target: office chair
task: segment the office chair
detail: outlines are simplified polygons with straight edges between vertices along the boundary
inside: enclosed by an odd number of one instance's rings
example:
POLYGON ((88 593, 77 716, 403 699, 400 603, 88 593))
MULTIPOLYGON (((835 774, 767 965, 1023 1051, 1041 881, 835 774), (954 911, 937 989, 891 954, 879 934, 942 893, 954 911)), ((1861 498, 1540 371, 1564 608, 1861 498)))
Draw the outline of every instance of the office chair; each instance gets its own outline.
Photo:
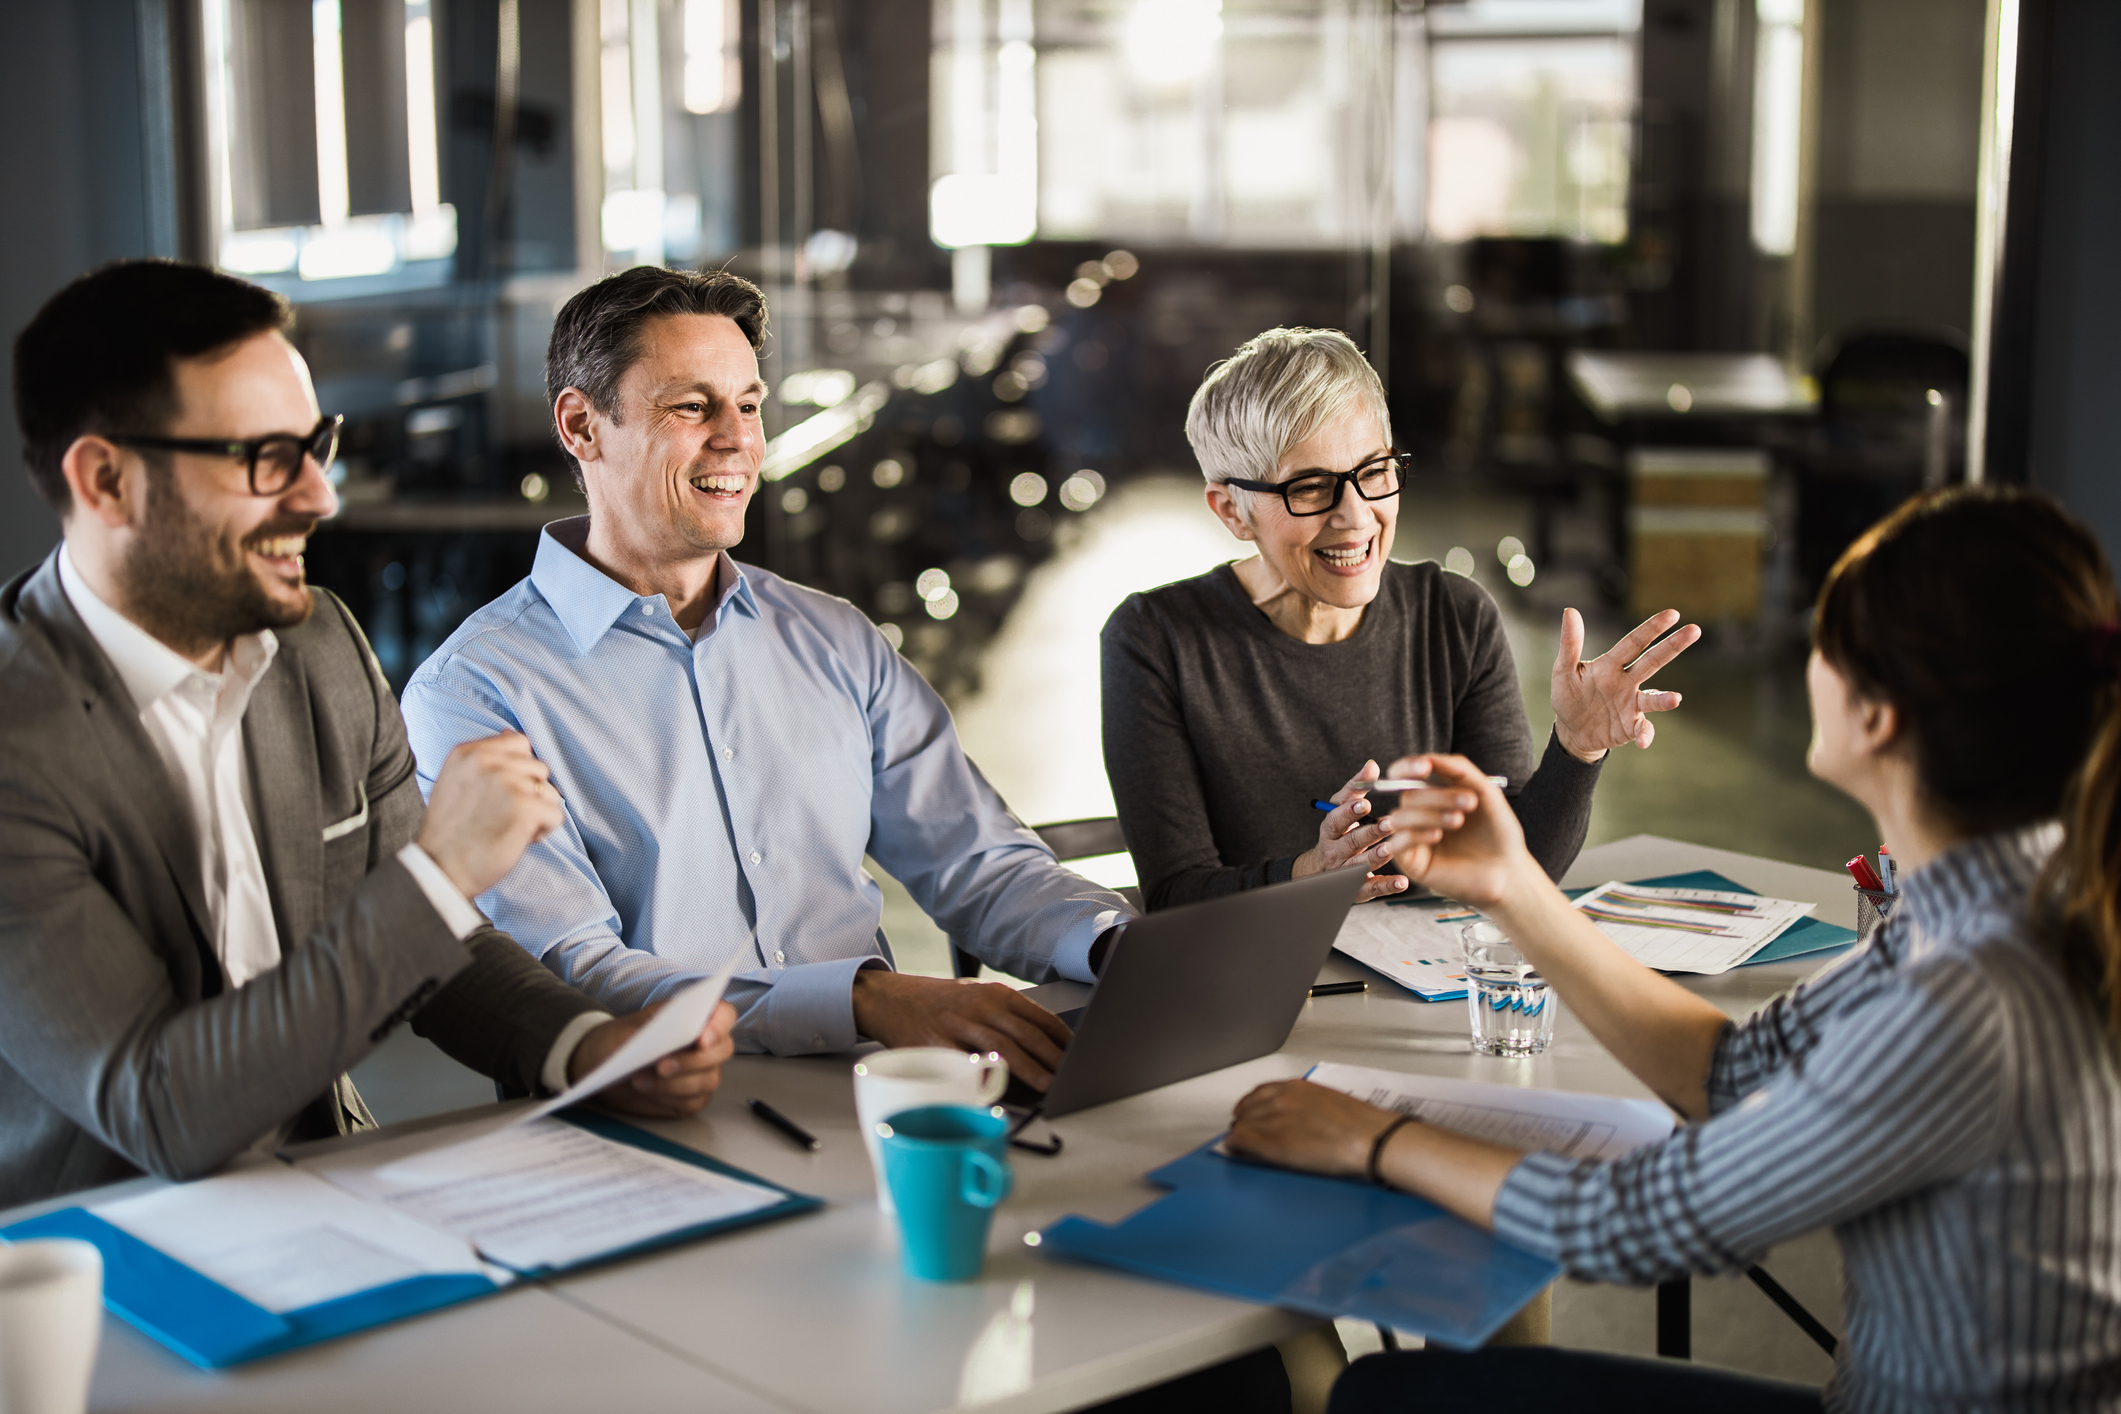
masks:
POLYGON ((1970 374, 1964 341, 1954 330, 1918 327, 1859 327, 1836 338, 1818 365, 1820 414, 1812 437, 1795 452, 1799 488, 1798 545, 1800 568, 1808 595, 1815 592, 1843 549, 1869 526, 1918 489, 1949 484, 1963 477, 1965 415, 1970 374))
MULTIPOLYGON (((1031 827, 1061 862, 1126 852, 1127 846, 1118 819, 1108 816, 1060 822, 1031 827)), ((954 977, 975 979, 981 971, 981 961, 968 951, 952 946, 951 951, 954 977)), ((1116 890, 1137 913, 1144 911, 1139 887, 1128 886, 1116 890)))

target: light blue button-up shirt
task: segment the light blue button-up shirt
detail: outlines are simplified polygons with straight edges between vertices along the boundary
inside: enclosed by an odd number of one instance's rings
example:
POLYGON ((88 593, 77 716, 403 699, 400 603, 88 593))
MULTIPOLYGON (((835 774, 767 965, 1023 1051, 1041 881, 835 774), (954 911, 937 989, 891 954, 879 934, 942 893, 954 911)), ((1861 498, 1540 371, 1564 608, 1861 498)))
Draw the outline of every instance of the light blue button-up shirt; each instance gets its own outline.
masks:
POLYGON ((413 676, 401 703, 426 791, 455 745, 511 729, 526 734, 564 798, 567 820, 478 901, 489 917, 560 976, 623 1013, 738 959, 730 997, 739 1010, 738 1046, 782 1055, 834 1050, 856 1043, 850 991, 856 970, 890 964, 878 886, 861 865, 865 851, 896 877, 957 945, 1019 978, 1091 980, 1088 950, 1103 930, 1128 917, 1121 898, 1062 868, 965 757, 943 701, 853 605, 723 557, 716 606, 694 642, 659 595, 639 596, 582 559, 586 516, 546 527, 529 578, 471 616, 413 676))

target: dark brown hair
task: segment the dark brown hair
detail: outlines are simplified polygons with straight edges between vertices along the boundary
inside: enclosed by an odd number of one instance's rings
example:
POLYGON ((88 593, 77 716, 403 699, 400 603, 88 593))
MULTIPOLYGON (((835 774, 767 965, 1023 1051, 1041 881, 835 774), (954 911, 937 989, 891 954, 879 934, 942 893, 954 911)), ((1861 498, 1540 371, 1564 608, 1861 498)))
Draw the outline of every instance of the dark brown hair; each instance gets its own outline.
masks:
MULTIPOLYGON (((756 353, 764 347, 768 315, 764 292, 750 281, 725 271, 673 270, 657 266, 639 266, 602 279, 573 295, 557 314, 546 358, 547 407, 569 386, 580 390, 598 411, 617 420, 617 386, 640 356, 640 331, 647 320, 668 314, 721 315, 732 319, 756 353)), ((579 479, 579 466, 567 456, 579 479)))
POLYGON ((1906 724, 1920 787, 1931 806, 1962 832, 1974 835, 2062 816, 2067 833, 2040 890, 2043 929, 2059 944, 2074 979, 2098 1000, 2116 1034, 2121 1035, 2121 695, 2120 599, 2100 544, 2083 524, 2042 494, 2006 487, 1958 487, 1914 497, 1865 533, 1844 553, 1827 578, 1814 615, 1813 645, 1860 696, 1896 706, 1906 724))
POLYGON ((62 518, 71 510, 71 495, 61 466, 67 449, 81 435, 155 435, 163 432, 178 413, 174 361, 203 355, 265 331, 286 329, 290 320, 286 301, 266 289, 210 269, 158 259, 116 261, 71 282, 48 300, 14 341, 14 393, 30 481, 62 518))

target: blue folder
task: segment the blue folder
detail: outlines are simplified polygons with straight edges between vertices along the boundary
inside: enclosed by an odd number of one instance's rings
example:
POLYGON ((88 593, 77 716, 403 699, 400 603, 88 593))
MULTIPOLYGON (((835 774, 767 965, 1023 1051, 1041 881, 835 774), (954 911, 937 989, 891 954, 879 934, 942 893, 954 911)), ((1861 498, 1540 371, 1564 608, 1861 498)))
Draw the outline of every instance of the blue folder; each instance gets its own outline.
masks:
POLYGON ((1114 1226, 1070 1215, 1041 1232, 1039 1249, 1042 1254, 1102 1265, 1230 1297, 1292 1309, 1316 1316, 1360 1318, 1461 1350, 1479 1346, 1560 1274, 1559 1266, 1501 1241, 1418 1197, 1369 1185, 1255 1164, 1218 1155, 1211 1143, 1147 1175, 1148 1180, 1173 1191, 1114 1226))
MULTIPOLYGON (((491 1294, 507 1288, 482 1275, 456 1274, 417 1276, 286 1313, 270 1312, 83 1208, 73 1206, 0 1229, 0 1236, 10 1241, 66 1236, 94 1243, 103 1256, 105 1303, 109 1310, 200 1368, 222 1368, 342 1336, 491 1294)), ((730 1218, 680 1229, 558 1269, 542 1267, 516 1273, 533 1278, 586 1268, 730 1229, 774 1220, 821 1207, 821 1202, 612 1118, 583 1109, 570 1109, 557 1116, 599 1136, 774 1190, 784 1195, 780 1202, 730 1218)))

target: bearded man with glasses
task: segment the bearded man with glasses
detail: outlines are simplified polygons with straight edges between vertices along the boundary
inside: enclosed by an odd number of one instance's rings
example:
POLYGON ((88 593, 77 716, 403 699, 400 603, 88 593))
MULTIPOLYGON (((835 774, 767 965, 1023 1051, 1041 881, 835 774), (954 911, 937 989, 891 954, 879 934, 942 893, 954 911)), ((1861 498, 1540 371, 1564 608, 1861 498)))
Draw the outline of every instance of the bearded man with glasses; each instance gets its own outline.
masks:
MULTIPOLYGON (((1359 349, 1339 331, 1279 328, 1262 333, 1209 373, 1191 403, 1186 429, 1205 476, 1207 506, 1257 556, 1125 600, 1101 636, 1105 765, 1148 908, 1154 910, 1341 867, 1369 871, 1362 899, 1402 893, 1409 881, 1385 872, 1395 845, 1361 782, 1378 779, 1378 762, 1424 752, 1457 752, 1504 779, 1534 857, 1557 879, 1582 847, 1601 761, 1613 746, 1651 743, 1651 713, 1677 707, 1680 694, 1650 690, 1647 679, 1700 636, 1671 610, 1655 615, 1594 661, 1581 661, 1585 625, 1574 608, 1564 611, 1553 678, 1554 732, 1538 760, 1498 609, 1478 583, 1429 561, 1409 563, 1389 559, 1414 458, 1392 446, 1384 389, 1359 349)), ((1427 805, 1431 828, 1455 828, 1460 793, 1440 791, 1402 801, 1402 811, 1427 805)))
MULTIPOLYGON (((303 580, 306 537, 337 505, 326 475, 341 420, 320 414, 306 364, 283 335, 288 311, 270 292, 209 270, 157 260, 110 265, 54 295, 15 343, 15 399, 32 481, 62 519, 63 544, 0 591, 0 1207, 133 1176, 196 1177, 243 1153, 374 1124, 345 1072, 405 1020, 461 1062, 520 1089, 560 1089, 604 1061, 646 1017, 617 1020, 540 967, 469 904, 561 819, 547 771, 518 734, 467 743, 451 756, 425 806, 398 707, 345 605, 303 580)), ((689 1047, 605 1093, 604 1101, 656 1117, 696 1113, 717 1087, 735 1014, 727 1007, 689 1047)))

